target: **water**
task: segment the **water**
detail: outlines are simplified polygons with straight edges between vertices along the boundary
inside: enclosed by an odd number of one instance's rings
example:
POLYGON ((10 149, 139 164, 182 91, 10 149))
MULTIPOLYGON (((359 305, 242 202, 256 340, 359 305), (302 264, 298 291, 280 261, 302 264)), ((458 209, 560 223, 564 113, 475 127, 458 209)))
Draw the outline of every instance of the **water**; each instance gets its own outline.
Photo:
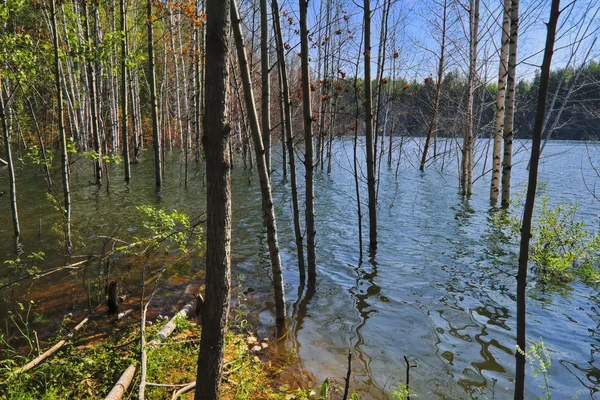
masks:
MULTIPOLYGON (((286 345, 300 355, 300 363, 320 381, 329 376, 341 381, 346 374, 347 352, 354 355, 351 388, 367 398, 386 398, 405 377, 404 355, 417 367, 411 370, 411 390, 422 398, 506 398, 512 396, 515 342, 515 302, 517 251, 501 251, 490 223, 489 174, 475 181, 473 197, 465 201, 458 193, 458 174, 455 153, 443 160, 429 166, 423 174, 415 168, 418 140, 405 142, 396 177, 397 144, 392 168, 382 162, 379 192, 379 248, 374 258, 359 258, 354 179, 351 173, 352 140, 340 139, 334 143, 333 173, 317 173, 315 187, 318 264, 318 285, 315 293, 298 292, 298 275, 296 267, 289 183, 283 183, 278 170, 273 177, 273 190, 277 213, 291 330, 286 345)), ((598 290, 577 282, 558 291, 537 286, 533 280, 528 287, 528 340, 543 338, 552 358, 550 383, 554 398, 570 398, 579 392, 581 398, 600 398, 600 314, 598 290)), ((155 192, 150 150, 141 164, 133 166, 133 184, 124 186, 119 166, 112 167, 110 192, 87 182, 92 180, 89 162, 80 159, 73 168, 73 226, 88 245, 88 252, 99 251, 98 234, 123 236, 141 227, 133 205, 150 204, 199 216, 206 210, 202 171, 195 171, 187 188, 183 186, 180 153, 168 153, 165 186, 160 192, 155 192)), ((238 159, 233 174, 233 210, 232 273, 248 294, 266 331, 273 326, 273 308, 266 243, 263 236, 258 181, 252 172, 243 170, 238 159)), ((598 150, 579 142, 552 142, 546 148, 539 175, 552 202, 580 202, 579 216, 593 229, 598 229, 598 203, 592 196, 597 177, 587 158, 598 159, 598 150)), ((60 236, 50 230, 58 216, 44 196, 44 183, 30 165, 18 172, 19 207, 25 251, 44 249, 48 255, 55 253, 60 236), (42 236, 38 238, 38 218, 42 216, 42 236)), ((527 142, 518 142, 513 184, 515 192, 521 191, 526 178, 527 142)), ((0 234, 8 239, 12 234, 8 197, 0 197, 0 234)), ((541 395, 540 385, 527 368, 527 398, 541 395)), ((488 140, 477 142, 480 156, 474 177, 482 172, 488 140)), ((14 243, 5 239, 0 246, 3 260, 14 256, 14 243)), ((58 265, 65 260, 59 256, 48 256, 48 265, 58 265)), ((68 274, 48 281, 67 285, 68 274)), ((366 223, 366 186, 362 183, 363 209, 366 223)), ((6 174, 0 175, 0 187, 7 187, 6 174)), ((43 289, 46 282, 36 281, 34 287, 43 289)), ((276 166, 280 157, 276 151, 273 157, 276 166)), ((193 265, 192 274, 201 267, 193 265)))

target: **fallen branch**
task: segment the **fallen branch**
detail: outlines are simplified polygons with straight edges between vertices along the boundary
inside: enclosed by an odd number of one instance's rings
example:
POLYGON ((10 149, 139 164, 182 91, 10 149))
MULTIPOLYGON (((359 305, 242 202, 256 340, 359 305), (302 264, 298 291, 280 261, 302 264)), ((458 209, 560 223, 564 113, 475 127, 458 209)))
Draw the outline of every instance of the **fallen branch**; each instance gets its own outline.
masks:
POLYGON ((174 392, 171 398, 171 400, 175 400, 179 398, 179 396, 190 391, 196 387, 196 382, 194 381, 186 386, 174 392))
POLYGON ((1 166, 5 166, 8 165, 8 162, 1 158, 0 159, 0 164, 1 166))
POLYGON ((74 263, 58 267, 51 268, 43 272, 35 273, 30 274, 8 283, 0 286, 0 290, 2 290, 24 280, 31 278, 40 278, 65 269, 78 269, 80 265, 84 264, 90 260, 88 259, 74 263))
POLYGON ((28 363, 22 367, 19 368, 14 371, 15 374, 19 374, 29 370, 35 367, 51 356, 64 346, 64 345, 69 339, 73 337, 75 332, 76 332, 88 321, 88 317, 87 317, 79 323, 66 337, 57 343, 47 351, 41 354, 33 360, 28 363))
MULTIPOLYGON (((105 400, 120 400, 127 389, 132 380, 136 370, 135 363, 133 363, 128 368, 121 376, 105 400)), ((175 315, 161 330, 157 336, 157 341, 160 342, 164 341, 172 332, 175 328, 175 324, 172 328, 167 329, 167 325, 174 323, 175 317, 180 316, 184 317, 187 316, 192 307, 192 304, 186 304, 184 308, 175 315), (166 334, 163 339, 161 333, 166 334)))
POLYGON ((161 343, 173 332, 176 327, 176 323, 175 319, 178 317, 187 317, 194 304, 190 303, 186 305, 156 334, 159 339, 161 343))

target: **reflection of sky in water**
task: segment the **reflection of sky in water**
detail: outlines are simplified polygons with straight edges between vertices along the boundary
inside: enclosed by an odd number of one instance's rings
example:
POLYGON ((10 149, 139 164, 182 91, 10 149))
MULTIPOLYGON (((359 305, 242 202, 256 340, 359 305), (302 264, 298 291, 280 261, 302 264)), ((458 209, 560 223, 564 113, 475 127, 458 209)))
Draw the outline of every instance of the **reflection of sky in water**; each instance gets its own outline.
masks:
MULTIPOLYGON (((474 196, 465 203, 457 193, 456 154, 444 160, 445 173, 440 173, 441 161, 421 174, 408 163, 416 157, 416 143, 407 139, 397 180, 395 164, 390 170, 383 160, 379 190, 379 248, 375 259, 359 261, 354 180, 349 170, 352 149, 349 141, 336 141, 332 177, 317 172, 315 188, 319 284, 315 293, 299 293, 289 184, 282 184, 278 170, 272 179, 278 220, 291 327, 288 346, 297 348, 304 365, 320 380, 331 376, 341 380, 345 376, 348 350, 353 352, 352 389, 370 398, 382 398, 405 379, 404 355, 418 366, 411 371, 411 385, 420 398, 491 398, 492 387, 498 399, 512 395, 514 367, 514 305, 516 254, 508 250, 489 226, 489 175, 474 182, 474 196)), ((583 397, 599 389, 600 319, 598 292, 578 282, 563 290, 548 290, 533 283, 529 284, 528 339, 537 340, 542 337, 553 359, 550 381, 555 398, 570 398, 580 389, 583 397)), ((113 168, 110 192, 87 184, 92 172, 81 161, 73 168, 74 192, 73 218, 83 238, 92 238, 99 232, 110 234, 138 228, 139 220, 131 205, 152 203, 198 217, 205 209, 202 173, 191 174, 189 188, 183 189, 182 166, 178 153, 168 153, 166 185, 159 194, 155 193, 150 151, 146 151, 144 163, 133 166, 133 184, 128 188, 121 183, 120 167, 113 168)), ((268 259, 261 226, 260 194, 257 180, 247 181, 252 172, 242 170, 240 159, 233 173, 233 276, 242 275, 242 289, 256 289, 247 296, 257 304, 260 321, 268 327, 273 323, 268 259)), ((539 175, 552 201, 580 201, 579 215, 597 228, 598 207, 583 185, 582 167, 588 186, 593 186, 595 176, 588 163, 586 147, 581 143, 555 142, 546 147, 539 175)), ((43 196, 44 184, 30 169, 17 175, 21 214, 25 248, 43 247, 49 255, 59 239, 50 232, 57 216, 43 196), (38 238, 38 217, 42 218, 43 237, 38 238)), ((526 178, 527 150, 516 154, 513 190, 520 191, 526 178)), ((11 235, 9 203, 3 200, 0 204, 0 234, 11 235)), ((538 385, 528 368, 528 398, 541 393, 538 385)), ((364 234, 367 239, 366 187, 362 187, 364 234)), ((10 243, 1 243, 0 254, 9 254, 13 251, 10 243)), ((274 146, 274 165, 278 164, 280 147, 274 146)), ((478 149, 487 146, 487 140, 478 140, 478 149)), ((5 174, 0 175, 0 184, 5 186, 5 174)), ((482 169, 483 156, 474 177, 482 169)))

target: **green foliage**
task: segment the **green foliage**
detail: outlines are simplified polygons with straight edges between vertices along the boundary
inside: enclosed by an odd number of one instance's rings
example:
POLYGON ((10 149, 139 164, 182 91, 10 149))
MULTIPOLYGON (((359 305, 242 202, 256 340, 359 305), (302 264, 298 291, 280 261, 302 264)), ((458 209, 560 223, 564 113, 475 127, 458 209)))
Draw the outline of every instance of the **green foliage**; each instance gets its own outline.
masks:
POLYGON ((4 263, 7 269, 13 277, 16 275, 34 275, 39 273, 40 271, 36 264, 44 259, 45 253, 40 251, 41 252, 32 252, 24 258, 19 256, 12 260, 5 260, 4 263))
POLYGON ((529 346, 529 350, 526 353, 517 346, 517 351, 525 357, 531 366, 533 374, 538 380, 540 375, 543 377, 543 382, 540 386, 544 391, 544 398, 539 398, 538 400, 551 400, 551 393, 549 385, 549 374, 551 367, 551 359, 542 339, 541 337, 538 343, 534 342, 529 346))
MULTIPOLYGON (((145 205, 135 207, 143 216, 142 225, 149 234, 146 238, 135 238, 136 242, 136 248, 141 248, 144 252, 156 250, 166 243, 173 243, 177 245, 180 251, 187 253, 189 249, 188 245, 191 244, 197 249, 200 245, 201 241, 201 228, 195 225, 192 225, 187 215, 178 212, 174 209, 170 214, 153 206, 145 205)), ((166 252, 170 248, 166 244, 166 252)), ((127 250, 125 247, 120 250, 127 250)))
POLYGON ((52 149, 46 149, 44 153, 45 155, 45 159, 39 146, 35 145, 29 147, 25 158, 29 159, 34 165, 46 166, 45 167, 49 168, 52 166, 52 162, 54 157, 54 153, 52 149))
POLYGON ((401 383, 399 383, 394 389, 392 393, 392 398, 398 400, 405 400, 410 396, 416 397, 416 395, 412 394, 412 396, 409 392, 408 388, 405 384, 401 383))
MULTIPOLYGON (((584 222, 577 220, 576 215, 579 205, 571 203, 567 204, 559 204, 553 207, 549 205, 548 197, 543 197, 536 208, 533 221, 529 260, 535 264, 538 277, 544 280, 557 282, 570 281, 578 277, 589 283, 600 283, 600 272, 598 266, 600 259, 600 233, 589 234, 584 222)), ((519 207, 521 200, 513 203, 512 211, 506 210, 500 211, 493 216, 492 221, 493 225, 506 231, 507 235, 517 243, 520 238, 521 218, 514 214, 514 209, 519 207)))

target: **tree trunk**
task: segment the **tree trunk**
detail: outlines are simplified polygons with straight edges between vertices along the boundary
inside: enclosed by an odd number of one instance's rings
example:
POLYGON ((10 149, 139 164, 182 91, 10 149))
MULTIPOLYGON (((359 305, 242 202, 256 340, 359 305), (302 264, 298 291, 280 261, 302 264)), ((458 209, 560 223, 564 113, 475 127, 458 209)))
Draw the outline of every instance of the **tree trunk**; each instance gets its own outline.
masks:
POLYGON ((479 26, 479 0, 470 0, 469 16, 470 26, 470 62, 467 89, 466 121, 463 145, 461 180, 461 194, 468 196, 472 194, 473 145, 474 138, 473 125, 474 127, 473 109, 475 82, 477 70, 478 24, 479 26))
POLYGON ((490 193, 490 200, 492 204, 496 204, 499 196, 500 188, 501 163, 502 143, 502 134, 504 125, 507 70, 509 43, 510 17, 510 12, 511 0, 504 0, 503 13, 503 18, 501 42, 501 48, 499 68, 498 91, 496 101, 497 108, 496 115, 493 154, 492 175, 490 193))
POLYGON ((519 0, 511 0, 511 19, 509 49, 509 56, 507 82, 505 105, 504 130, 504 149, 502 167, 502 189, 501 204, 503 208, 509 207, 511 186, 512 154, 512 148, 513 142, 515 90, 518 40, 519 16, 519 0))
POLYGON ((53 36, 54 58, 54 75, 57 94, 59 139, 61 143, 61 154, 64 203, 64 209, 62 210, 63 218, 63 226, 65 237, 65 247, 67 252, 70 253, 72 248, 70 223, 71 221, 71 203, 70 188, 69 165, 66 135, 64 125, 63 106, 62 87, 60 71, 59 45, 56 21, 56 13, 55 0, 51 0, 51 19, 53 36))
POLYGON ((128 128, 128 121, 127 74, 126 58, 127 54, 127 31, 125 7, 125 0, 120 0, 120 12, 122 37, 121 48, 121 100, 121 114, 122 124, 121 128, 122 132, 122 151, 125 176, 125 180, 128 184, 131 180, 130 169, 129 149, 128 128))
POLYGON ((377 201, 376 196, 375 163, 374 157, 373 126, 371 76, 371 19, 370 0, 364 0, 364 40, 365 44, 364 55, 364 70, 365 76, 364 80, 365 90, 365 113, 366 135, 366 150, 367 174, 368 196, 369 222, 369 246, 371 250, 377 249, 377 214, 376 205, 377 201))
MULTIPOLYGON (((14 232, 16 237, 19 237, 20 232, 16 194, 16 189, 14 168, 11 149, 10 138, 10 128, 7 116, 7 108, 4 99, 4 93, 5 91, 2 86, 2 80, 0 77, 0 121, 2 125, 6 154, 6 163, 8 168, 11 208, 14 232)), ((10 93, 8 93, 7 98, 10 101, 9 97, 10 93)))
MULTIPOLYGON (((528 185, 522 223, 519 262, 517 280, 517 345, 521 351, 526 352, 526 293, 529 249, 531 233, 532 218, 535 201, 541 142, 542 137, 546 102, 550 78, 550 69, 553 52, 557 24, 560 13, 560 0, 553 0, 551 6, 550 17, 547 27, 547 36, 543 61, 541 69, 540 84, 533 135, 528 185)), ((517 351, 516 358, 515 400, 522 400, 524 396, 525 372, 525 354, 517 351)))
POLYGON ((225 336, 230 305, 230 291, 231 279, 230 260, 231 230, 231 190, 229 148, 230 122, 228 108, 228 67, 230 40, 230 0, 206 0, 206 71, 205 91, 206 105, 205 109, 203 145, 205 152, 207 188, 207 210, 206 285, 205 300, 201 312, 203 327, 198 362, 196 400, 214 400, 219 398, 219 392, 223 362, 225 336))
MULTIPOLYGON (((240 23, 240 18, 235 0, 231 0, 231 17, 234 37, 236 44, 243 84, 245 101, 253 138, 256 157, 256 162, 261 190, 264 224, 267 230, 267 236, 272 272, 272 278, 275 298, 276 322, 278 329, 278 337, 284 333, 286 312, 285 305, 285 294, 276 223, 276 219, 271 190, 271 185, 260 128, 254 100, 251 78, 240 23)), ((269 113, 269 107, 267 103, 267 116, 269 113)), ((269 22, 261 19, 261 23, 269 22)), ((261 6, 267 4, 261 2, 261 6)))
POLYGON ((151 112, 153 137, 154 157, 155 181, 157 187, 162 187, 162 139, 159 129, 157 92, 155 66, 153 36, 152 0, 147 0, 147 29, 149 76, 151 112))
POLYGON ((423 172, 427 161, 428 152, 431 140, 431 138, 435 135, 437 128, 437 122, 440 99, 445 67, 446 36, 447 18, 447 0, 444 0, 443 9, 441 31, 442 35, 440 47, 440 53, 436 86, 434 97, 434 101, 431 118, 423 150, 420 166, 420 171, 423 172))
POLYGON ((313 140, 312 125, 313 119, 311 101, 310 78, 308 57, 309 59, 308 27, 307 22, 308 0, 299 0, 300 10, 300 24, 301 58, 302 92, 303 108, 303 113, 305 144, 305 157, 306 185, 305 206, 306 226, 308 269, 308 284, 313 287, 316 282, 316 246, 315 241, 316 233, 314 219, 314 187, 313 140))
MULTIPOLYGON (((96 152, 94 159, 94 173, 97 186, 102 184, 102 149, 99 129, 98 114, 99 109, 98 104, 99 99, 97 87, 96 72, 94 66, 95 60, 93 59, 86 60, 86 65, 88 80, 88 87, 90 102, 91 119, 94 151, 96 152)), ((86 44, 91 50, 97 47, 95 34, 93 40, 90 34, 90 15, 87 1, 83 0, 82 4, 84 12, 85 23, 84 28, 86 44)))
POLYGON ((261 98, 262 142, 264 143, 265 161, 269 176, 271 172, 271 141, 270 108, 270 99, 269 60, 269 33, 267 0, 260 0, 261 37, 261 65, 262 93, 261 98))
POLYGON ((306 277, 303 240, 302 231, 300 224, 300 214, 296 176, 294 143, 292 135, 292 119, 291 104, 289 90, 288 76, 285 61, 284 46, 279 15, 279 8, 277 0, 272 0, 272 10, 279 66, 282 86, 282 90, 284 111, 284 125, 290 169, 290 181, 292 197, 294 228, 297 252, 300 281, 300 285, 304 285, 306 277))

